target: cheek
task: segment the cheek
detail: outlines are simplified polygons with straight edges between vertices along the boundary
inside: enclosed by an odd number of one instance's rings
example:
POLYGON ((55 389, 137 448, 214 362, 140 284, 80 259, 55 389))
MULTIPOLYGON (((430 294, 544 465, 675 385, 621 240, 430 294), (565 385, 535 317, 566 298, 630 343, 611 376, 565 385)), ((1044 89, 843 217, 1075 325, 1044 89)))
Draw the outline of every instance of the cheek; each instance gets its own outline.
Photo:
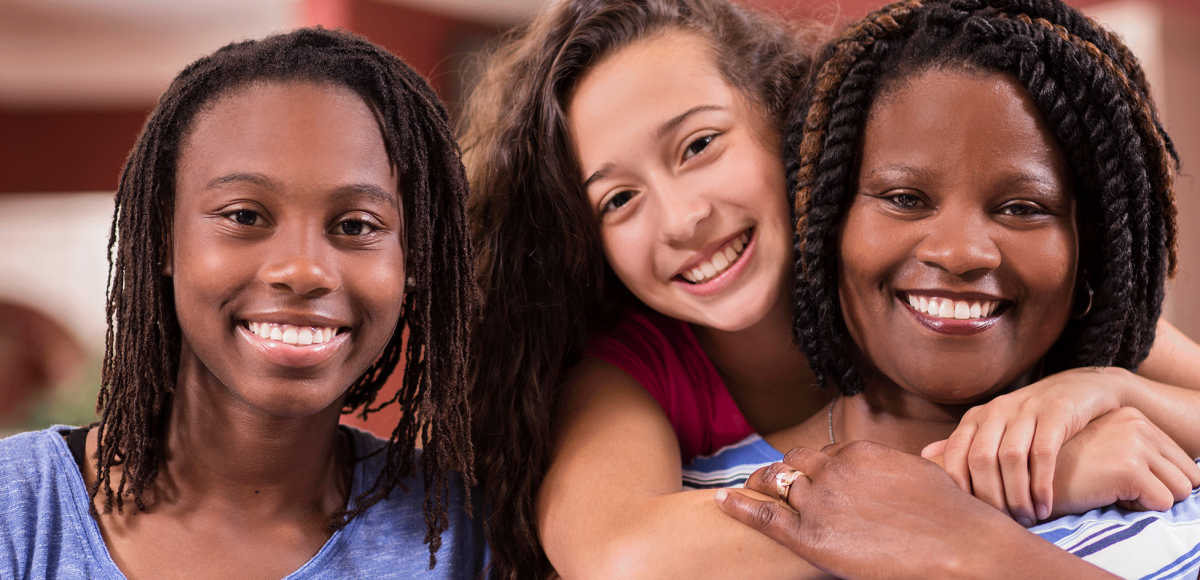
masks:
POLYGON ((636 220, 630 220, 616 226, 602 227, 600 231, 601 240, 606 260, 619 279, 632 291, 637 292, 638 288, 656 278, 652 253, 653 243, 648 229, 639 225, 636 220))

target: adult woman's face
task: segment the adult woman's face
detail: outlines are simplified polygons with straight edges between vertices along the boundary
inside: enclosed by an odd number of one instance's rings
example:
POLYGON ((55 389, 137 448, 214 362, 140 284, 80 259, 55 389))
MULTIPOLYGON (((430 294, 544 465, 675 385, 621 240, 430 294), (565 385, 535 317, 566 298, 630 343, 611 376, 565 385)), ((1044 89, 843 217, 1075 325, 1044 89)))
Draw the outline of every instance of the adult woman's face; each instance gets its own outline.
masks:
POLYGON ((1061 334, 1069 317, 1075 284, 1078 250, 1075 203, 1065 159, 1023 87, 1002 74, 960 70, 930 70, 903 81, 875 101, 865 127, 861 163, 855 192, 840 232, 839 294, 849 332, 861 351, 866 376, 877 371, 909 392, 938 403, 969 403, 1003 391, 1040 360, 1061 334))
POLYGON ((569 119, 589 201, 596 215, 607 261, 624 284, 649 307, 675 318, 721 330, 740 330, 759 322, 784 299, 791 258, 791 226, 777 136, 758 109, 724 79, 712 62, 712 51, 701 37, 675 31, 635 43, 602 60, 581 80, 569 104, 569 119))

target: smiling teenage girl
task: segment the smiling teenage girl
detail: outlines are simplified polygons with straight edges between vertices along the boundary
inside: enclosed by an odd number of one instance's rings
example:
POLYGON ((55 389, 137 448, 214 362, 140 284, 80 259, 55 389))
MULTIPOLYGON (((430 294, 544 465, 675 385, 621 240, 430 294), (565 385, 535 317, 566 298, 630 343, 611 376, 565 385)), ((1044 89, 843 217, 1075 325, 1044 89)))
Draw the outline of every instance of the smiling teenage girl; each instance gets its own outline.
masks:
POLYGON ((83 430, 54 429, 10 438, 0 445, 3 466, 0 567, 10 577, 231 577, 262 578, 475 576, 482 549, 462 508, 464 484, 449 471, 471 472, 463 378, 468 321, 475 303, 465 212, 466 182, 444 111, 421 77, 401 61, 356 36, 316 29, 230 45, 188 67, 175 80, 148 121, 121 177, 113 227, 109 334, 97 424, 83 430), (389 442, 337 424, 341 412, 370 405, 402 356, 407 358, 403 385, 394 401, 406 411, 389 442), (443 562, 429 572, 440 545, 443 562))
MULTIPOLYGON (((990 1, 895 3, 854 26, 828 52, 801 138, 797 201, 805 208, 797 290, 797 334, 816 372, 844 395, 828 411, 798 426, 723 452, 705 463, 710 472, 734 467, 727 458, 755 447, 762 458, 799 445, 784 460, 751 476, 747 487, 780 496, 800 512, 800 517, 771 504, 722 493, 724 509, 766 531, 819 567, 841 577, 1104 577, 1100 571, 1055 551, 964 494, 932 464, 870 444, 821 448, 836 441, 867 440, 913 454, 955 430, 969 406, 1010 392, 1009 398, 1045 387, 1027 385, 1049 372, 1081 366, 1136 366, 1147 354, 1161 306, 1164 279, 1174 261, 1173 151, 1147 96, 1140 70, 1121 43, 1061 3, 990 1), (818 296, 828 296, 835 308, 814 308, 818 296), (790 466, 806 474, 788 484, 790 466), (863 532, 880 541, 863 546, 863 532)), ((1138 514, 1113 507, 1033 528, 1047 539, 1125 577, 1195 577, 1200 536, 1200 493, 1187 491, 1200 484, 1200 437, 1193 430, 1200 399, 1194 391, 1144 381, 1120 391, 1126 404, 1091 423, 1067 445, 1098 439, 1102 461, 1073 461, 1070 453, 1059 457, 1058 493, 1073 499, 1039 518, 1110 504, 1171 511, 1164 514, 1138 514), (1112 436, 1131 421, 1148 430, 1131 444, 1112 436), (1167 432, 1158 432, 1133 405, 1167 432)), ((1082 412, 1092 411, 1087 401, 1067 401, 1082 412)))

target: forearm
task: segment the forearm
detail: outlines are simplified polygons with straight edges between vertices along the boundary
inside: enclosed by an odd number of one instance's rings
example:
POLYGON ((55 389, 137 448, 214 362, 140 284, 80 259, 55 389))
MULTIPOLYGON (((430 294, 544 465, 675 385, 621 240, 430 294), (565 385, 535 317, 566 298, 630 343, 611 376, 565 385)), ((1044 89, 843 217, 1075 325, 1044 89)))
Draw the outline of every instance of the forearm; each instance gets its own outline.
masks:
POLYGON ((1196 427, 1200 422, 1200 391, 1157 382, 1131 373, 1125 373, 1117 378, 1125 384, 1122 390, 1121 405, 1136 408, 1180 446, 1192 458, 1200 457, 1200 430, 1196 427))
POLYGON ((1008 520, 996 522, 987 534, 981 532, 979 536, 984 547, 979 551, 946 559, 947 565, 927 576, 941 578, 958 578, 976 580, 998 580, 1016 578, 1035 580, 1058 580, 1065 578, 1084 580, 1113 580, 1116 576, 1067 552, 1008 520))
POLYGON ((663 579, 690 578, 754 580, 829 578, 788 549, 721 513, 713 500, 714 491, 702 490, 633 498, 610 505, 607 514, 590 518, 577 511, 545 520, 543 542, 550 561, 565 580, 596 578, 663 579))

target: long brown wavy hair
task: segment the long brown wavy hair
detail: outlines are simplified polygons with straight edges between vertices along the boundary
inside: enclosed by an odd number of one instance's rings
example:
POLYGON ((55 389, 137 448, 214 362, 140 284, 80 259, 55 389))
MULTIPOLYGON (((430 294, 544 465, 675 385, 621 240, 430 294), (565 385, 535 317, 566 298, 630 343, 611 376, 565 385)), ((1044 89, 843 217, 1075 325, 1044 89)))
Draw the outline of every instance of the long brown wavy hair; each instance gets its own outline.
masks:
POLYGON ((478 277, 486 301, 473 340, 471 400, 477 463, 492 559, 490 579, 542 578, 553 571, 538 542, 534 505, 552 450, 551 416, 563 370, 581 359, 586 333, 613 316, 616 303, 633 298, 605 265, 595 218, 586 202, 565 109, 579 80, 598 62, 633 42, 673 31, 695 33, 709 42, 712 61, 724 77, 781 128, 808 71, 815 34, 724 0, 569 0, 553 5, 527 25, 505 36, 485 61, 481 77, 466 106, 459 136, 472 189, 470 209, 478 258, 478 277))

